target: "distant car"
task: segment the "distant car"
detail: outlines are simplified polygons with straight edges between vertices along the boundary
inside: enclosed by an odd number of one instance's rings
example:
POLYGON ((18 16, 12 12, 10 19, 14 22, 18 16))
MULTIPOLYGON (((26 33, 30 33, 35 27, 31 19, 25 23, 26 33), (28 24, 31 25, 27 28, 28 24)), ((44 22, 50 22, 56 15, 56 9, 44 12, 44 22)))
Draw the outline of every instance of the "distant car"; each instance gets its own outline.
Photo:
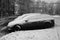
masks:
POLYGON ((17 30, 28 30, 39 29, 43 29, 47 28, 54 27, 55 23, 54 22, 54 18, 51 16, 47 14, 34 13, 30 13, 26 14, 21 15, 23 16, 18 16, 17 18, 10 22, 9 22, 7 26, 12 28, 10 29, 14 29, 12 31, 14 30, 15 32, 15 28, 17 30))

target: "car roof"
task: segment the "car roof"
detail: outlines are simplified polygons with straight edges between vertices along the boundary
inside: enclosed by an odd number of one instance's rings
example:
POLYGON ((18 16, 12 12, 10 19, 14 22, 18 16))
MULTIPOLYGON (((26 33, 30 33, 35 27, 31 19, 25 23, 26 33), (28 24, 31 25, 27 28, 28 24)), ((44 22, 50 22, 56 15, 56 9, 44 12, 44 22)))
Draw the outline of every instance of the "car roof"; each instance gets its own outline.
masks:
POLYGON ((22 16, 18 16, 15 20, 27 20, 31 21, 34 20, 39 21, 37 20, 43 21, 44 20, 48 20, 55 19, 50 15, 46 14, 34 13, 29 13, 27 14, 23 14, 22 16))

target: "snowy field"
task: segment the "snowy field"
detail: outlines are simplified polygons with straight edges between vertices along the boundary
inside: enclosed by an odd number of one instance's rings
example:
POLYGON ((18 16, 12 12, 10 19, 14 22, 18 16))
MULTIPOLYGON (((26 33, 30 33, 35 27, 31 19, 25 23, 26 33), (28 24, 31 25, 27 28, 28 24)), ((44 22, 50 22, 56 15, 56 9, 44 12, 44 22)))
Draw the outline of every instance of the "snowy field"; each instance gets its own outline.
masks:
POLYGON ((2 37, 1 38, 0 40, 59 40, 60 38, 60 17, 53 17, 55 18, 55 22, 56 24, 54 28, 45 29, 39 30, 27 31, 20 31, 11 33, 6 35, 2 37))

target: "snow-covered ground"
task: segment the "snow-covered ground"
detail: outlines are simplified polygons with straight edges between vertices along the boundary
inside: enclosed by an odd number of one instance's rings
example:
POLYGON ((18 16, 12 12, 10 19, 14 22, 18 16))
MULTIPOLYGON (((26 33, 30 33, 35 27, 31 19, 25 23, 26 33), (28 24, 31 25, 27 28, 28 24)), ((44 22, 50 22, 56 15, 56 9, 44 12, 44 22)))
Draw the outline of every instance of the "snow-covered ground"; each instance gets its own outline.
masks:
POLYGON ((13 32, 2 37, 0 40, 58 40, 58 38, 57 33, 55 28, 51 28, 49 29, 38 30, 28 31, 21 31, 13 32))

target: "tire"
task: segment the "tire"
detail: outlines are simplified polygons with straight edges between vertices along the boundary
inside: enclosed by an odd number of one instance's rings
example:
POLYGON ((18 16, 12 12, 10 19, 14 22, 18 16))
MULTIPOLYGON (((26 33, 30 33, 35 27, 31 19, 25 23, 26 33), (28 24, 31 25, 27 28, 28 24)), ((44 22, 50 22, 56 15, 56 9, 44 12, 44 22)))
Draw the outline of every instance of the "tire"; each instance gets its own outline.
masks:
POLYGON ((17 31, 20 31, 21 28, 17 26, 21 26, 18 24, 16 25, 15 25, 11 28, 9 29, 11 30, 8 30, 9 33, 17 31))
POLYGON ((54 27, 55 23, 54 24, 54 20, 50 20, 50 22, 46 22, 45 25, 45 27, 50 28, 50 27, 54 27))
POLYGON ((54 20, 51 20, 52 26, 55 26, 55 24, 54 20))

